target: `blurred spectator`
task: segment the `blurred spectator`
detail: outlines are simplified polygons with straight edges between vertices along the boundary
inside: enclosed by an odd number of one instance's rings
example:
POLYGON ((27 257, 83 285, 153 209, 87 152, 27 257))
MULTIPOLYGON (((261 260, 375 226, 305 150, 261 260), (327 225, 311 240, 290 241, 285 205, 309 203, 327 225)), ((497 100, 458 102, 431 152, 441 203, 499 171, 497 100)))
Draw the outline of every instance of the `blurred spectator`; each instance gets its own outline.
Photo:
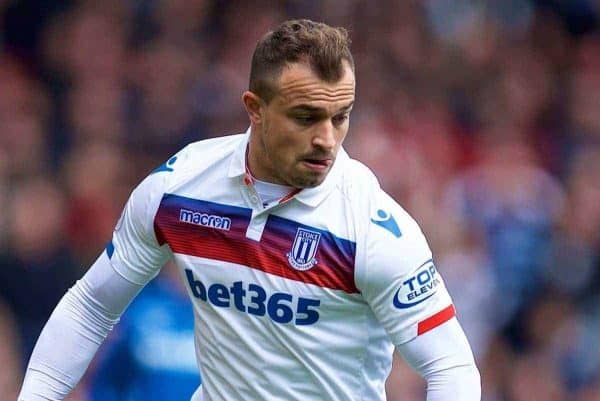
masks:
POLYGON ((64 37, 59 39, 64 49, 64 58, 60 60, 65 63, 64 67, 74 82, 84 82, 98 80, 114 81, 122 78, 126 60, 125 45, 126 33, 124 29, 127 25, 125 20, 124 3, 112 1, 110 6, 100 6, 91 2, 84 3, 82 7, 72 12, 66 16, 66 24, 62 26, 64 37))
POLYGON ((591 37, 583 40, 579 46, 575 61, 575 68, 571 79, 570 92, 571 101, 569 111, 570 111, 573 134, 575 140, 581 140, 583 144, 592 143, 598 144, 600 140, 600 118, 597 111, 600 106, 600 66, 600 38, 596 37, 591 37))
MULTIPOLYGON (((531 149, 519 139, 503 138, 502 135, 511 135, 501 131, 493 131, 482 146, 482 162, 451 183, 448 190, 448 200, 453 214, 465 220, 465 224, 471 225, 475 235, 481 235, 490 260, 491 273, 495 282, 499 283, 494 302, 495 318, 499 328, 509 323, 536 297, 540 295, 543 272, 550 262, 552 231, 561 215, 564 202, 564 195, 560 184, 536 165, 536 161, 531 149)), ((510 333, 514 341, 519 341, 519 333, 510 333)))
POLYGON ((209 1, 205 0, 174 0, 172 1, 160 1, 156 3, 156 10, 154 13, 157 18, 161 36, 175 43, 184 43, 196 40, 205 33, 206 27, 209 22, 210 10, 213 4, 209 1))
POLYGON ((122 102, 124 101, 122 91, 117 81, 96 79, 82 82, 72 88, 68 95, 68 111, 67 122, 74 144, 85 143, 89 141, 103 141, 115 143, 124 136, 124 123, 122 102))
POLYGON ((509 374, 507 386, 507 401, 535 401, 539 400, 550 401, 566 401, 568 398, 565 390, 561 383, 560 374, 555 363, 551 360, 542 356, 534 355, 525 355, 516 360, 514 365, 509 374), (535 371, 538 374, 530 374, 535 371))
POLYGON ((112 231, 127 197, 132 190, 130 182, 139 180, 141 175, 134 172, 119 148, 111 144, 99 142, 88 142, 87 144, 75 147, 67 156, 64 166, 64 178, 68 193, 65 221, 65 233, 73 252, 81 266, 89 266, 95 259, 111 236, 112 231), (90 179, 90 172, 94 172, 94 180, 90 179))
POLYGON ((6 399, 13 400, 17 397, 21 382, 23 378, 23 368, 20 353, 17 351, 21 348, 18 342, 18 335, 14 329, 15 323, 12 315, 7 307, 0 301, 0 344, 2 344, 2 351, 0 354, 0 366, 3 366, 0 370, 0 393, 6 399))
POLYGON ((584 301, 597 293, 600 288, 600 256, 598 249, 600 242, 600 146, 584 148, 574 156, 567 179, 567 191, 568 201, 565 215, 562 220, 560 229, 556 231, 553 249, 552 261, 546 272, 546 278, 550 286, 577 301, 584 301))
POLYGON ((167 149, 172 153, 187 142, 200 139, 196 136, 203 133, 194 132, 195 137, 186 136, 189 130, 194 130, 192 109, 190 100, 194 74, 198 74, 202 72, 204 62, 202 49, 198 48, 190 49, 182 49, 169 42, 162 40, 158 40, 147 44, 137 53, 132 82, 134 86, 131 95, 130 113, 131 129, 125 140, 133 146, 138 146, 148 150, 167 149))
POLYGON ((6 167, 10 177, 14 178, 25 177, 42 173, 48 165, 44 132, 40 120, 33 115, 23 113, 14 115, 6 116, 0 124, 2 146, 5 150, 7 154, 6 167))
POLYGON ((5 153, 0 167, 7 177, 21 176, 25 177, 43 172, 47 166, 47 147, 44 124, 47 112, 47 100, 44 92, 37 82, 26 73, 26 69, 11 57, 0 58, 0 154, 5 153))
POLYGON ((64 233, 65 198, 52 181, 44 177, 26 179, 10 193, 7 211, 9 218, 8 252, 0 253, 0 298, 10 309, 14 315, 21 344, 22 364, 25 366, 37 338, 55 306, 66 291, 81 275, 83 270, 74 264, 64 233))

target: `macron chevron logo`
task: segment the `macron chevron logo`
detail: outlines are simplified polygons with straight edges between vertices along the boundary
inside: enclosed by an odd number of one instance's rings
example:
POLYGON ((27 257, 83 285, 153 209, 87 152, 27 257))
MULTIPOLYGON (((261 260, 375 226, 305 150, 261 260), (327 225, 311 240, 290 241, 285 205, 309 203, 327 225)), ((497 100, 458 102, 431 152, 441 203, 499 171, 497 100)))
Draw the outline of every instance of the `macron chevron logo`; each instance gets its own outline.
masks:
POLYGON ((174 171, 173 167, 172 167, 177 160, 177 156, 172 156, 169 160, 158 167, 154 170, 153 170, 151 174, 157 173, 160 172, 170 172, 174 171))
POLYGON ((398 238, 402 235, 400 230, 393 216, 381 209, 377 211, 378 220, 371 218, 372 222, 388 231, 398 238))

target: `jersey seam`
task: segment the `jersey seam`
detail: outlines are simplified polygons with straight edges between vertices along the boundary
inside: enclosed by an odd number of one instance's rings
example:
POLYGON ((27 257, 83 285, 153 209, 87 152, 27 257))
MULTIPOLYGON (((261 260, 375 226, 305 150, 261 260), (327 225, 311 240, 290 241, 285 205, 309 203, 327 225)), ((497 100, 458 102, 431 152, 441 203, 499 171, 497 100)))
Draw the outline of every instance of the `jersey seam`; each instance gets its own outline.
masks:
POLYGON ((356 376, 360 377, 360 392, 358 395, 358 401, 362 401, 364 399, 364 395, 366 388, 365 369, 366 357, 369 345, 370 345, 370 338, 371 334, 367 316, 367 312, 366 308, 363 308, 363 324, 365 328, 365 332, 368 334, 365 337, 365 344, 363 347, 363 352, 361 358, 359 372, 361 374, 356 376))

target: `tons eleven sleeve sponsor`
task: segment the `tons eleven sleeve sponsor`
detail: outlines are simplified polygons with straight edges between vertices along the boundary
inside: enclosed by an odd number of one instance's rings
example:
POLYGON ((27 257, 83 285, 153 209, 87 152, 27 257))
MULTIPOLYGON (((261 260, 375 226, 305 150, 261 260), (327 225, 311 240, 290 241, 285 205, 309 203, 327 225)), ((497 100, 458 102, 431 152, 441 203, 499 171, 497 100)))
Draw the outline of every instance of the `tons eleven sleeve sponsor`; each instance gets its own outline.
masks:
POLYGON ((404 309, 413 307, 423 302, 434 295, 439 287, 442 283, 441 279, 437 273, 433 260, 430 259, 417 269, 415 273, 403 281, 401 285, 396 292, 393 298, 393 305, 399 309, 404 309))

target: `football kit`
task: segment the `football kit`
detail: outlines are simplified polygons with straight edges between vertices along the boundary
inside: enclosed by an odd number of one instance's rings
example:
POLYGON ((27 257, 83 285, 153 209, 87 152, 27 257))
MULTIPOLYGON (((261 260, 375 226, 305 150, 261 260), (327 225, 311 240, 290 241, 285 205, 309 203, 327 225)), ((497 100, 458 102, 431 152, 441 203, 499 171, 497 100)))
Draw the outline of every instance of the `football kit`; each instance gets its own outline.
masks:
MULTIPOLYGON (((203 384, 196 396, 206 401, 245 400, 385 400, 385 381, 390 371, 394 346, 424 377, 455 368, 466 373, 468 380, 451 384, 438 380, 428 381, 428 400, 479 400, 479 383, 470 348, 455 318, 455 311, 422 232, 415 221, 381 189, 372 172, 341 150, 326 180, 318 187, 295 190, 265 203, 245 164, 249 133, 211 139, 190 144, 149 175, 132 193, 104 254, 86 276, 72 290, 66 308, 75 303, 91 304, 91 312, 79 307, 77 316, 110 312, 96 319, 104 329, 93 342, 101 342, 131 298, 158 273, 168 258, 174 259, 193 305, 195 324, 195 348, 203 384), (101 285, 112 280, 129 289, 116 292, 124 299, 97 301, 101 285), (453 386, 459 387, 457 395, 440 395, 453 386), (109 272, 116 277, 93 279, 109 272)), ((34 388, 44 354, 43 333, 31 361, 20 400, 28 401, 26 387, 34 388)), ((83 371, 89 362, 80 361, 75 373, 83 371)), ((79 377, 67 374, 62 382, 79 377)))

